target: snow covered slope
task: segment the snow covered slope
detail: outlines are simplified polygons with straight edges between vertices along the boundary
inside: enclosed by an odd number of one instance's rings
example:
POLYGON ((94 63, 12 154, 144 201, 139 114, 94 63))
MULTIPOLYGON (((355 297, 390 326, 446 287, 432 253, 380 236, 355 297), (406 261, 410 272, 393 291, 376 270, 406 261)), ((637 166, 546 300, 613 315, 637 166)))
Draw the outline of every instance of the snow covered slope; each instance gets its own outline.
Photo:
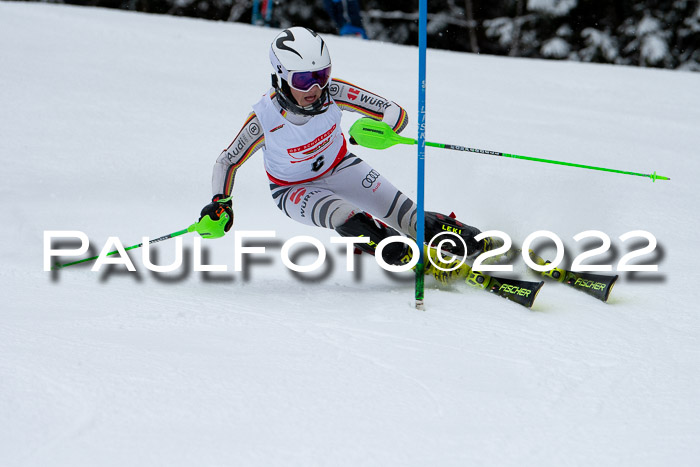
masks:
MULTIPOLYGON (((612 250, 597 260, 614 265, 633 247, 617 237, 632 230, 650 231, 659 241, 656 250, 637 261, 659 265, 658 273, 622 273, 608 305, 558 284, 546 284, 532 310, 465 286, 441 288, 428 281, 425 313, 412 308, 413 276, 389 277, 367 256, 358 257, 358 272, 345 272, 343 251, 330 243, 331 233, 299 225, 281 215, 270 199, 260 153, 240 170, 233 195, 237 230, 276 230, 277 237, 260 242, 268 249, 242 272, 234 272, 233 236, 204 242, 207 263, 227 265, 228 273, 193 273, 194 234, 183 237, 186 263, 173 274, 154 274, 144 268, 139 249, 130 254, 138 270, 74 267, 53 274, 42 270, 43 232, 49 230, 85 231, 96 255, 111 235, 129 245, 188 227, 210 197, 211 166, 270 82, 267 48, 276 31, 249 26, 54 5, 0 2, 0 153, 3 165, 0 345, 0 466, 106 465, 233 466, 697 465, 700 455, 700 320, 698 310, 698 148, 700 144, 700 74, 429 51, 427 136, 429 140, 667 176, 670 182, 433 149, 427 151, 427 208, 449 212, 478 227, 506 231, 517 243, 536 230, 551 230, 565 241, 568 262, 596 242, 573 242, 575 234, 595 228, 612 238, 612 250), (280 263, 280 244, 297 235, 313 235, 325 243, 329 257, 323 271, 295 276, 280 263)), ((328 36, 336 75, 402 103, 414 119, 406 134, 415 134, 417 49, 328 36)), ((415 148, 397 147, 381 152, 359 149, 359 154, 406 192, 415 195, 415 148)), ((175 259, 174 239, 153 247, 162 265, 175 259)), ((356 116, 347 115, 343 124, 347 130, 356 116)))

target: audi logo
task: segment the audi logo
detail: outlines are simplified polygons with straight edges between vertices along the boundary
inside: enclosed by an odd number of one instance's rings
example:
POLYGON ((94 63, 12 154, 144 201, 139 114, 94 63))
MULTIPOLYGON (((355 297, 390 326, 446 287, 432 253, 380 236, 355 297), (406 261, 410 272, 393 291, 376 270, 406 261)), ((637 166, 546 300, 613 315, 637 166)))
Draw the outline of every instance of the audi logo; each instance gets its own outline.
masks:
POLYGON ((371 170, 365 177, 363 181, 362 182, 362 186, 365 188, 371 188, 375 181, 379 178, 380 174, 375 170, 371 170))

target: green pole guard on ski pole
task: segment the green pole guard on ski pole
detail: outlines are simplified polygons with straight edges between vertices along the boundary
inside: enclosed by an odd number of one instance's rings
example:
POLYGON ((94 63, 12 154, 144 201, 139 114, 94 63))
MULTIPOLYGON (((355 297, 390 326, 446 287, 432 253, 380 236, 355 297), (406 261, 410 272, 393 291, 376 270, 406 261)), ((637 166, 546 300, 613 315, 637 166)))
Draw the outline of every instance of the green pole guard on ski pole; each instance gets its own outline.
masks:
MULTIPOLYGON (((385 149, 397 144, 418 144, 415 139, 400 136, 396 134, 388 124, 368 118, 359 118, 352 126, 349 132, 353 140, 362 146, 374 149, 385 149)), ((609 172, 650 178, 654 182, 658 180, 670 180, 670 178, 653 173, 647 174, 573 163, 540 158, 531 157, 454 145, 449 144, 426 142, 425 146, 484 154, 532 161, 609 172)))
MULTIPOLYGON (((186 228, 151 240, 147 243, 150 244, 173 238, 192 232, 197 232, 204 238, 218 238, 225 235, 224 228, 230 217, 225 211, 218 220, 213 220, 209 215, 205 215, 202 219, 186 228)), ((74 265, 96 260, 100 257, 98 256, 83 259, 63 264, 56 264, 50 269, 53 271, 74 265)), ((124 252, 142 247, 144 243, 140 243, 124 248, 124 252)), ((110 256, 120 253, 116 249, 105 256, 110 256)), ((218 201, 223 202, 229 201, 232 198, 230 196, 218 201)))

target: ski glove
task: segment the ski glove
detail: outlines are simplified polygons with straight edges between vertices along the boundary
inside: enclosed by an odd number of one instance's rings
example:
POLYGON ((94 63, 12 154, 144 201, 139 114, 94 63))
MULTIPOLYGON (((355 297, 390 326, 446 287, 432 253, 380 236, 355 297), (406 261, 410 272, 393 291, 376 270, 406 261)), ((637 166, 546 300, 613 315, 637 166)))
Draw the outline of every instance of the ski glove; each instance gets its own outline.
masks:
POLYGON ((226 201, 218 201, 227 198, 227 196, 222 194, 217 194, 212 198, 212 202, 205 206, 201 211, 199 221, 201 221, 204 216, 208 215, 212 220, 216 221, 220 219, 221 214, 225 212, 229 215, 229 219, 224 227, 224 231, 227 232, 231 229, 234 217, 232 207, 232 202, 230 199, 226 201))

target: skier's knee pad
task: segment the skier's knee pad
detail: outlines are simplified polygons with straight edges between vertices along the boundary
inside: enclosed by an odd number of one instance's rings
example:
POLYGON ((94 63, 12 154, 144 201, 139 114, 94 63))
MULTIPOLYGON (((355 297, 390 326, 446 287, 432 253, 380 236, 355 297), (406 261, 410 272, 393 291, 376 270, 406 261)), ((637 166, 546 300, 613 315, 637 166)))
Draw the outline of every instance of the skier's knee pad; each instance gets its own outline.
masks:
MULTIPOLYGON (((476 253, 480 253, 483 249, 483 240, 477 242, 474 237, 481 233, 479 229, 465 224, 452 217, 435 212, 425 211, 425 240, 427 242, 440 233, 450 233, 455 234, 463 239, 467 247, 467 252, 464 251, 464 246, 459 240, 453 240, 457 245, 447 247, 444 243, 442 249, 458 256, 468 256, 476 253)), ((442 235, 439 240, 450 237, 442 235)))
MULTIPOLYGON (((335 229, 341 236, 348 237, 368 237, 371 241, 368 243, 357 244, 357 247, 363 251, 374 255, 377 245, 386 238, 393 236, 400 236, 401 234, 395 229, 377 221, 369 215, 365 213, 358 213, 353 216, 344 223, 335 229)), ((382 249, 382 258, 387 264, 394 265, 398 265, 402 264, 402 260, 407 254, 408 245, 401 242, 392 242, 382 249)))

